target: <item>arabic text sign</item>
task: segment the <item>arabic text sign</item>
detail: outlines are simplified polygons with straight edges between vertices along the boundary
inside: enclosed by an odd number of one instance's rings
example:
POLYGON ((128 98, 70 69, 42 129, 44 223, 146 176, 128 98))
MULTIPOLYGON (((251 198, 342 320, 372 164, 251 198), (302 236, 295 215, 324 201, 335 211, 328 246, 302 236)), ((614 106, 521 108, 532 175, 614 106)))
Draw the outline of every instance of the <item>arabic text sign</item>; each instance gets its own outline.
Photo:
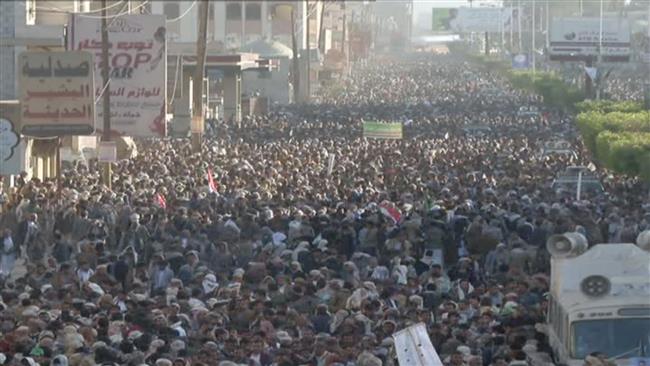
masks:
POLYGON ((630 49, 630 25, 626 18, 603 18, 602 35, 602 50, 599 50, 600 42, 600 18, 565 17, 567 18, 553 18, 550 33, 549 53, 552 59, 578 60, 588 57, 594 57, 601 53, 605 61, 629 61, 630 49))
POLYGON ((23 52, 19 57, 19 78, 21 109, 21 132, 28 136, 47 137, 67 135, 85 135, 92 134, 94 130, 94 88, 92 67, 93 62, 91 53, 76 51, 67 51, 63 52, 23 52))
MULTIPOLYGON (((165 136, 166 132, 165 118, 166 114, 166 59, 165 18, 161 15, 125 15, 114 20, 108 29, 109 37, 110 94, 111 126, 112 132, 123 136, 160 137, 165 136)), ((69 35, 68 43, 72 49, 89 50, 95 57, 95 80, 101 80, 101 20, 73 15, 69 35)), ((98 81, 95 91, 95 96, 100 96, 104 85, 98 81)), ((102 108, 97 108, 97 120, 98 124, 103 120, 102 108)), ((98 125, 97 130, 101 131, 104 125, 98 125)))
POLYGON ((363 137, 367 138, 390 139, 403 139, 402 123, 391 123, 369 122, 363 122, 363 137))
POLYGON ((459 8, 457 18, 451 22, 453 29, 459 32, 494 32, 509 31, 513 23, 513 15, 517 12, 512 8, 459 8))

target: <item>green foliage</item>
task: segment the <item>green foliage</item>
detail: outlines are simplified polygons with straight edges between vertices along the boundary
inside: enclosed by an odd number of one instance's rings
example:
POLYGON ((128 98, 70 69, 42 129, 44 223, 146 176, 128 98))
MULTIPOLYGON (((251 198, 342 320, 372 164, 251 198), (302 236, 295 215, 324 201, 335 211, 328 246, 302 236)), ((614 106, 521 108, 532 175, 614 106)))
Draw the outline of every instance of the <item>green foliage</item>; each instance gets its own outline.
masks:
POLYGON ((576 123, 582 134, 585 144, 592 152, 599 161, 609 168, 620 173, 639 176, 646 181, 650 182, 650 111, 643 111, 640 103, 630 102, 614 102, 602 101, 594 102, 590 101, 578 104, 578 108, 584 111, 576 116, 576 123))
POLYGON ((622 136, 619 134, 606 131, 601 133, 596 136, 594 148, 589 150, 594 151, 594 155, 597 160, 606 165, 610 165, 608 160, 610 152, 610 146, 613 142, 618 140, 622 136))
POLYGON ((584 100, 584 94, 579 88, 567 84, 563 80, 552 73, 538 71, 534 75, 532 71, 516 71, 512 69, 510 62, 498 56, 473 53, 467 46, 459 43, 451 43, 449 47, 450 52, 461 55, 493 72, 498 72, 509 80, 514 87, 532 92, 541 95, 545 103, 550 106, 566 109, 573 109, 576 103, 584 100))
POLYGON ((642 111, 633 113, 617 112, 604 113, 597 110, 591 110, 591 111, 579 113, 576 118, 577 125, 583 136, 583 139, 587 147, 593 152, 596 148, 596 140, 601 132, 605 131, 616 132, 650 132, 650 112, 646 111, 642 111))
POLYGON ((544 72, 538 72, 534 74, 530 71, 516 71, 508 70, 506 75, 514 87, 534 92, 542 96, 545 104, 553 107, 557 107, 567 109, 572 109, 576 103, 584 100, 584 95, 581 90, 573 86, 566 84, 563 80, 552 73, 544 72))
POLYGON ((639 162, 640 174, 640 178, 647 182, 650 182, 650 151, 648 151, 640 157, 639 156, 640 164, 639 162))
POLYGON ((513 71, 507 61, 488 56, 474 54, 466 47, 459 46, 449 51, 460 53, 475 62, 481 64, 489 70, 500 73, 507 78, 514 87, 541 95, 546 105, 567 110, 576 110, 580 112, 576 118, 577 125, 582 134, 585 144, 600 162, 616 172, 638 176, 650 183, 650 111, 645 111, 642 103, 633 101, 618 102, 605 100, 600 101, 584 100, 585 95, 579 88, 569 85, 553 73, 524 71, 513 71))
POLYGON ((640 133, 624 132, 618 133, 607 131, 598 134, 596 146, 596 155, 599 161, 600 161, 613 170, 622 173, 639 176, 650 182, 650 132, 640 133))

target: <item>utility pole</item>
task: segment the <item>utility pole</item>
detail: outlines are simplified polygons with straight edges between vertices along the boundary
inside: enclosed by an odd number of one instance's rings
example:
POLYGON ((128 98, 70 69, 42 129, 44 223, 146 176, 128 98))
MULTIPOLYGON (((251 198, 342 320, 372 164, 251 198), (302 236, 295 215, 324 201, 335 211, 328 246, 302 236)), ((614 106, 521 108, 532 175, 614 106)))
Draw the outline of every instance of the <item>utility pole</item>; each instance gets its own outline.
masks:
POLYGON ((341 52, 344 53, 345 51, 345 42, 347 30, 347 13, 346 4, 344 0, 341 5, 342 6, 343 14, 342 23, 343 21, 342 28, 341 52))
MULTIPOLYGON (((514 16, 515 12, 512 6, 513 5, 512 3, 509 12, 510 10, 510 18, 509 27, 510 25, 509 34, 509 50, 511 55, 514 54, 514 42, 513 38, 514 30, 514 16)), ((516 13, 518 18, 520 15, 518 8, 516 13)))
MULTIPOLYGON (((103 125, 102 142, 107 142, 111 141, 110 89, 109 70, 109 46, 107 18, 106 0, 102 0, 101 3, 102 11, 101 28, 102 50, 102 69, 101 71, 104 88, 103 95, 103 125)), ((102 178, 104 184, 110 191, 112 180, 112 162, 104 162, 102 178)))
POLYGON ((199 21, 199 25, 197 41, 196 67, 194 72, 193 89, 192 121, 191 138, 192 152, 201 152, 202 137, 204 130, 203 95, 203 82, 205 71, 206 51, 207 29, 209 6, 209 0, 199 1, 198 7, 199 21))
POLYGON ((293 57, 292 64, 292 71, 293 93, 293 102, 298 104, 299 98, 299 63, 300 59, 299 56, 299 52, 297 44, 296 34, 295 17, 295 8, 292 4, 291 15, 291 26, 292 30, 291 34, 292 46, 293 57))
POLYGON ((345 64, 346 75, 349 75, 350 71, 349 59, 349 42, 347 41, 348 35, 347 12, 346 2, 344 1, 342 2, 343 18, 342 32, 341 47, 341 51, 344 56, 346 61, 345 64))
POLYGON ((318 47, 321 54, 325 54, 325 41, 323 32, 324 30, 324 20, 325 8, 326 0, 322 0, 321 3, 321 9, 320 14, 321 12, 320 18, 318 36, 318 47))
POLYGON ((502 9, 500 13, 499 29, 500 37, 500 43, 498 48, 501 55, 505 54, 505 36, 504 17, 504 13, 505 9, 502 9))
POLYGON ((489 34, 487 30, 484 35, 485 39, 485 55, 488 56, 489 56, 490 52, 489 39, 489 34))
MULTIPOLYGON (((412 42, 413 36, 413 17, 414 13, 413 8, 413 0, 410 0, 408 4, 407 3, 408 11, 408 38, 407 43, 406 43, 409 50, 411 49, 412 42)), ((352 21, 354 22, 354 16, 352 21)), ((354 15, 354 11, 353 10, 353 15, 354 15)))
POLYGON ((534 76, 536 72, 536 16, 536 4, 535 0, 533 0, 532 5, 532 33, 531 37, 532 37, 531 41, 532 65, 532 70, 534 76))
POLYGON ((600 67, 602 60, 603 35, 603 7, 604 3, 603 0, 600 0, 600 6, 599 29, 599 42, 597 60, 596 67, 598 78, 597 76, 596 93, 596 99, 600 101, 601 85, 602 79, 599 74, 598 69, 600 67))
POLYGON ((550 40, 550 11, 549 4, 550 0, 546 0, 545 3, 545 20, 546 24, 545 29, 546 29, 545 38, 545 46, 549 48, 550 40))
POLYGON ((307 76, 306 83, 307 92, 306 95, 306 102, 310 101, 311 95, 311 44, 310 46, 311 39, 310 34, 311 30, 310 28, 311 8, 309 0, 305 0, 306 11, 307 15, 305 29, 306 27, 306 38, 307 58, 306 71, 307 69, 306 76, 307 76))
MULTIPOLYGON (((650 120, 650 81, 646 80, 644 87, 644 101, 645 107, 648 112, 647 116, 650 120)), ((650 2, 648 2, 647 29, 647 34, 649 40, 650 38, 650 2)), ((645 60, 647 63, 648 73, 645 75, 650 75, 650 50, 643 56, 649 58, 645 60)), ((649 194, 650 196, 650 189, 649 194)))
POLYGON ((583 15, 584 17, 583 4, 583 0, 579 0, 579 8, 581 18, 583 15))
POLYGON ((522 30, 521 25, 522 27, 522 22, 521 22, 523 14, 523 10, 521 6, 521 0, 517 0, 517 6, 519 10, 518 14, 517 23, 518 46, 518 53, 522 53, 523 49, 522 44, 522 30))

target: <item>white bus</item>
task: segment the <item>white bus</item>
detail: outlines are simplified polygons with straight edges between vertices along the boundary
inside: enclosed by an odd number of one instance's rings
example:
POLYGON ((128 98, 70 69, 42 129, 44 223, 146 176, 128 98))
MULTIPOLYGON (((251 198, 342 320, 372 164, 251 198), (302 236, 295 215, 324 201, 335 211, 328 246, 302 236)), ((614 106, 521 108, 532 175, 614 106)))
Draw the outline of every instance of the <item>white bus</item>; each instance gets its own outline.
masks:
POLYGON ((550 342, 555 354, 556 364, 583 366, 585 357, 593 353, 602 353, 619 365, 630 365, 634 359, 650 357, 650 230, 639 234, 637 244, 598 244, 587 250, 587 241, 581 234, 573 233, 552 236, 548 241, 547 247, 552 256, 551 263, 551 285, 546 327, 550 342))

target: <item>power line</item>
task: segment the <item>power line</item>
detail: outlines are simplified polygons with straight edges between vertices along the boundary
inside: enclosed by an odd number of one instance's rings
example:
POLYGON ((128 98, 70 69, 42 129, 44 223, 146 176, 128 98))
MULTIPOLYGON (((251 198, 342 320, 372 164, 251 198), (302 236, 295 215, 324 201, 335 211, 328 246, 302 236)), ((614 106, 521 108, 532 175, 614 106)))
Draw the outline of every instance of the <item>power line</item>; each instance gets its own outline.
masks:
MULTIPOLYGON (((314 12, 317 11, 317 3, 315 3, 313 7, 310 12, 306 15, 306 22, 309 22, 309 19, 314 12)), ((299 27, 297 31, 297 33, 301 33, 303 31, 305 23, 304 21, 300 20, 299 27)), ((308 3, 307 4, 307 10, 309 10, 313 6, 308 3)))
POLYGON ((197 2, 197 0, 194 0, 192 4, 187 8, 185 12, 178 17, 171 19, 166 20, 166 24, 167 23, 175 22, 181 19, 188 14, 190 10, 194 7, 197 2))
POLYGON ((112 78, 109 78, 109 79, 105 85, 103 87, 101 92, 99 96, 95 99, 94 104, 98 104, 101 98, 103 97, 104 93, 108 87, 111 82, 112 78))
POLYGON ((104 8, 103 8, 92 10, 83 13, 94 13, 101 12, 101 11, 110 9, 117 6, 122 2, 125 0, 123 0, 118 1, 118 2, 104 8))
MULTIPOLYGON (((136 10, 143 7, 148 4, 151 0, 147 0, 142 3, 129 11, 123 12, 117 13, 119 14, 107 15, 106 17, 98 16, 87 15, 84 13, 69 11, 57 8, 36 8, 36 10, 51 12, 65 13, 69 14, 73 14, 80 17, 94 19, 110 19, 115 18, 126 15, 132 14, 136 10)), ((120 4, 124 7, 127 3, 121 4, 122 3, 117 3, 103 9, 107 9, 120 4)))
MULTIPOLYGON (((106 83, 103 88, 99 97, 95 100, 95 104, 97 104, 102 97, 109 86, 112 80, 113 79, 109 77, 108 81, 106 83)), ((117 18, 117 16, 115 16, 107 26, 108 27, 110 27, 114 22, 117 18)), ((128 4, 128 2, 121 7, 119 11, 121 13, 128 4)), ((106 9, 108 8, 103 8, 106 9)))
MULTIPOLYGON (((71 13, 73 12, 59 8, 52 6, 54 7, 36 7, 35 10, 43 11, 56 12, 67 13, 71 13)), ((101 12, 101 11, 110 9, 116 7, 121 4, 123 0, 118 1, 118 2, 104 8, 97 9, 88 11, 83 13, 92 13, 101 12)))
POLYGON ((106 17, 98 16, 92 16, 86 15, 83 13, 74 13, 78 16, 94 19, 108 19, 120 17, 120 16, 132 14, 134 11, 145 6, 146 5, 151 1, 147 0, 145 1, 139 5, 131 9, 121 13, 112 15, 107 15, 106 17))
MULTIPOLYGON (((117 16, 114 16, 110 23, 109 22, 108 27, 111 27, 117 18, 117 16)), ((127 7, 128 7, 128 2, 126 2, 119 11, 120 12, 124 11, 124 8, 127 7)), ((128 12, 130 13, 131 12, 127 10, 127 12, 128 12)))
POLYGON ((180 65, 182 60, 180 56, 181 55, 177 55, 176 62, 176 67, 174 80, 174 84, 170 100, 166 103, 173 103, 174 100, 177 87, 179 73, 180 65))

